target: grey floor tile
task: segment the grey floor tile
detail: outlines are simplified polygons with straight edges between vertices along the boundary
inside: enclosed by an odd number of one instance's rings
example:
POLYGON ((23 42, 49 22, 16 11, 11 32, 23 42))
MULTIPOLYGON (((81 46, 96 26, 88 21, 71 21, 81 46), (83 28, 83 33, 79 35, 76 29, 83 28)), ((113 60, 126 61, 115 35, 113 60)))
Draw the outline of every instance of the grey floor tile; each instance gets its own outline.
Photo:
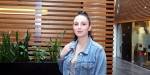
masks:
POLYGON ((123 60, 119 58, 114 58, 113 61, 113 75, 150 75, 150 70, 147 69, 136 65, 130 62, 123 60))

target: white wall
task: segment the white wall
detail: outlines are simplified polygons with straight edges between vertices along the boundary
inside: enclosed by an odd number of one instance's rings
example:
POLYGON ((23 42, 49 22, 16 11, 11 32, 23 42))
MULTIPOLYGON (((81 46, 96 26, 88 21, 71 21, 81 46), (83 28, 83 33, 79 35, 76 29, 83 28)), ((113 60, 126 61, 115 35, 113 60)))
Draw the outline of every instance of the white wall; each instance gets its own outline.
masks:
POLYGON ((113 46, 114 44, 113 51, 114 49, 113 53, 114 53, 113 57, 120 57, 120 59, 122 55, 121 54, 122 49, 121 51, 122 47, 121 49, 122 41, 122 32, 121 25, 114 25, 114 35, 113 33, 114 36, 113 41, 114 39, 113 46))

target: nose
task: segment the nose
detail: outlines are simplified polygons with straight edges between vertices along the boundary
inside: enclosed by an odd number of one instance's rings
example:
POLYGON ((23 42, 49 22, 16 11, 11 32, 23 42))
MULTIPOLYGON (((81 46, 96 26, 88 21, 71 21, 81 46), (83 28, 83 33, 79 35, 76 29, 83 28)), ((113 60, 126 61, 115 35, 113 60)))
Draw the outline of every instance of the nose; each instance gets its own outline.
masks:
POLYGON ((81 24, 80 25, 79 23, 78 28, 81 28, 81 24))

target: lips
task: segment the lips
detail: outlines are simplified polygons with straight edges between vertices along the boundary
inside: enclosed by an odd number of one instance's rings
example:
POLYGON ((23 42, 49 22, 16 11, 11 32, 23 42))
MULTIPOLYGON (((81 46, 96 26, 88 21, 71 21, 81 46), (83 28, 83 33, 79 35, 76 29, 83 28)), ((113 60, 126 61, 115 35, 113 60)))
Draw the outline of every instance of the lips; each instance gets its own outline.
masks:
POLYGON ((77 31, 78 33, 82 33, 84 31, 77 31))

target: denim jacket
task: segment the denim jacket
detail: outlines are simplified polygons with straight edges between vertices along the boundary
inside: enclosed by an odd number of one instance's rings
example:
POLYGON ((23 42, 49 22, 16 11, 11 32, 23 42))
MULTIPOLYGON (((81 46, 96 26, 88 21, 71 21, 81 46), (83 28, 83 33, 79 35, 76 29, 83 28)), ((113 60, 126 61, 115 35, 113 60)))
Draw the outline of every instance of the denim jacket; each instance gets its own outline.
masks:
POLYGON ((63 75, 106 75, 106 63, 107 65, 106 59, 106 55, 103 47, 99 44, 94 41, 93 41, 90 37, 87 45, 84 51, 79 53, 79 55, 78 55, 76 63, 74 64, 71 63, 71 59, 72 59, 74 55, 73 56, 77 43, 77 41, 74 41, 70 42, 71 44, 70 48, 69 46, 70 51, 65 55, 63 59, 59 60, 59 68, 63 75))

